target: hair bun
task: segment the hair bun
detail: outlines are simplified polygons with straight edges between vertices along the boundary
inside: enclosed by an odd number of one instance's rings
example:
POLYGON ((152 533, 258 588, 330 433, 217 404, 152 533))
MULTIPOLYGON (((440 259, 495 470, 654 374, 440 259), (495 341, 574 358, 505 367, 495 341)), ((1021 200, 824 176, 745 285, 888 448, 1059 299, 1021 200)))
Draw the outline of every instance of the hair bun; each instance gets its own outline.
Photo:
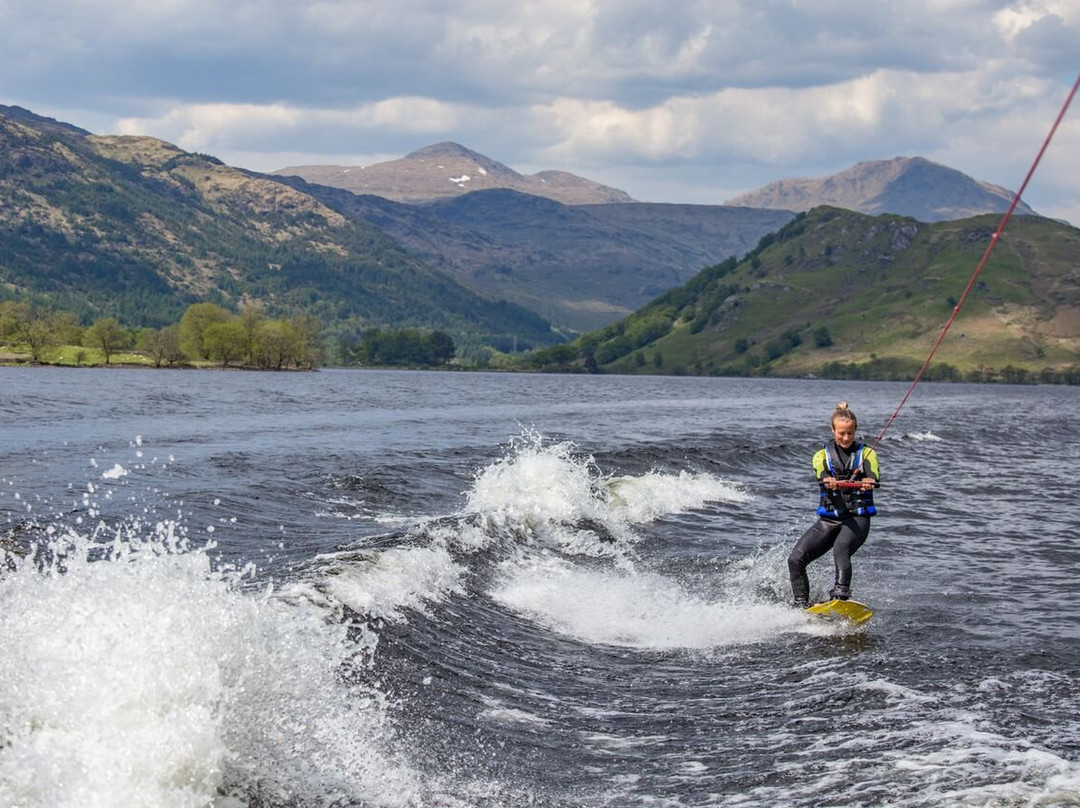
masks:
POLYGON ((841 401, 836 405, 835 410, 845 410, 849 408, 849 405, 847 401, 841 401))

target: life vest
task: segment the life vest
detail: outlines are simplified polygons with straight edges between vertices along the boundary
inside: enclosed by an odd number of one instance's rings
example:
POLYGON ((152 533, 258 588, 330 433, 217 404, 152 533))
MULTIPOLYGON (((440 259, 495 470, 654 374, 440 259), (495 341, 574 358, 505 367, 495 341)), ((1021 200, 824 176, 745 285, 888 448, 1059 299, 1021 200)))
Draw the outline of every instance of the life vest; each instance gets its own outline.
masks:
POLYGON ((849 515, 872 516, 876 514, 873 498, 873 489, 865 490, 854 488, 828 490, 819 480, 826 475, 839 480, 877 479, 876 455, 862 443, 857 444, 849 454, 846 464, 841 458, 834 440, 828 440, 815 456, 814 463, 819 483, 819 505, 817 511, 819 516, 841 519, 849 515))

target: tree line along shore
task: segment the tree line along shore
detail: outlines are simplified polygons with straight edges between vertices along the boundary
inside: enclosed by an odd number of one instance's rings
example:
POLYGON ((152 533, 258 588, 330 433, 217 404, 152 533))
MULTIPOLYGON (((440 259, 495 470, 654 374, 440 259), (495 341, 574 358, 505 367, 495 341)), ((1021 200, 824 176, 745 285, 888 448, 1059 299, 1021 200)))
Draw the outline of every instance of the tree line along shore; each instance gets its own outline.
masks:
MULTIPOLYGON (((87 366, 133 365, 153 367, 207 367, 276 370, 313 369, 325 364, 326 354, 321 323, 314 317, 269 318, 259 304, 243 305, 237 313, 208 302, 190 304, 178 322, 159 328, 127 328, 114 317, 102 317, 85 326, 70 312, 43 309, 23 302, 1 301, 0 306, 0 363, 87 366)), ((372 329, 352 344, 336 346, 338 362, 345 365, 416 366, 440 366, 451 362, 457 349, 452 338, 442 331, 423 332, 417 329, 372 329)))

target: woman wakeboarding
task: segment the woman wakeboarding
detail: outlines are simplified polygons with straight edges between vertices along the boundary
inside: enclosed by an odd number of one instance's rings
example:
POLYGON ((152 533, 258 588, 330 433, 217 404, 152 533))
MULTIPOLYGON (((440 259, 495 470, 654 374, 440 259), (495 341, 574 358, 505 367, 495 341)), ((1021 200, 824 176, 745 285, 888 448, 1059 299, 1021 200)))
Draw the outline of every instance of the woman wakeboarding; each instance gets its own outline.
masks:
POLYGON ((834 585, 829 594, 830 599, 846 600, 850 597, 852 573, 851 557, 867 539, 870 527, 870 519, 877 512, 873 500, 873 491, 880 479, 877 454, 874 449, 856 441, 857 419, 845 400, 836 405, 830 421, 832 436, 813 456, 812 463, 819 486, 818 520, 800 537, 787 559, 795 606, 805 608, 809 606, 809 582, 806 570, 810 563, 832 549, 835 569, 834 585))

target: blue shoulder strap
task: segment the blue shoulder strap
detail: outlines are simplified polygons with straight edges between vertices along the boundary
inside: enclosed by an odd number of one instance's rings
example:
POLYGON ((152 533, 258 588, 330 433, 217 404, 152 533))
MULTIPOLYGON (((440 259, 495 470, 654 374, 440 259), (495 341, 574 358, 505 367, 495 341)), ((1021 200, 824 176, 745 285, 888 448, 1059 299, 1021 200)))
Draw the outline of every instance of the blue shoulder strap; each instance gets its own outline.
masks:
POLYGON ((865 447, 865 444, 859 444, 855 457, 855 462, 853 466, 852 473, 853 477, 860 472, 863 464, 865 447))

